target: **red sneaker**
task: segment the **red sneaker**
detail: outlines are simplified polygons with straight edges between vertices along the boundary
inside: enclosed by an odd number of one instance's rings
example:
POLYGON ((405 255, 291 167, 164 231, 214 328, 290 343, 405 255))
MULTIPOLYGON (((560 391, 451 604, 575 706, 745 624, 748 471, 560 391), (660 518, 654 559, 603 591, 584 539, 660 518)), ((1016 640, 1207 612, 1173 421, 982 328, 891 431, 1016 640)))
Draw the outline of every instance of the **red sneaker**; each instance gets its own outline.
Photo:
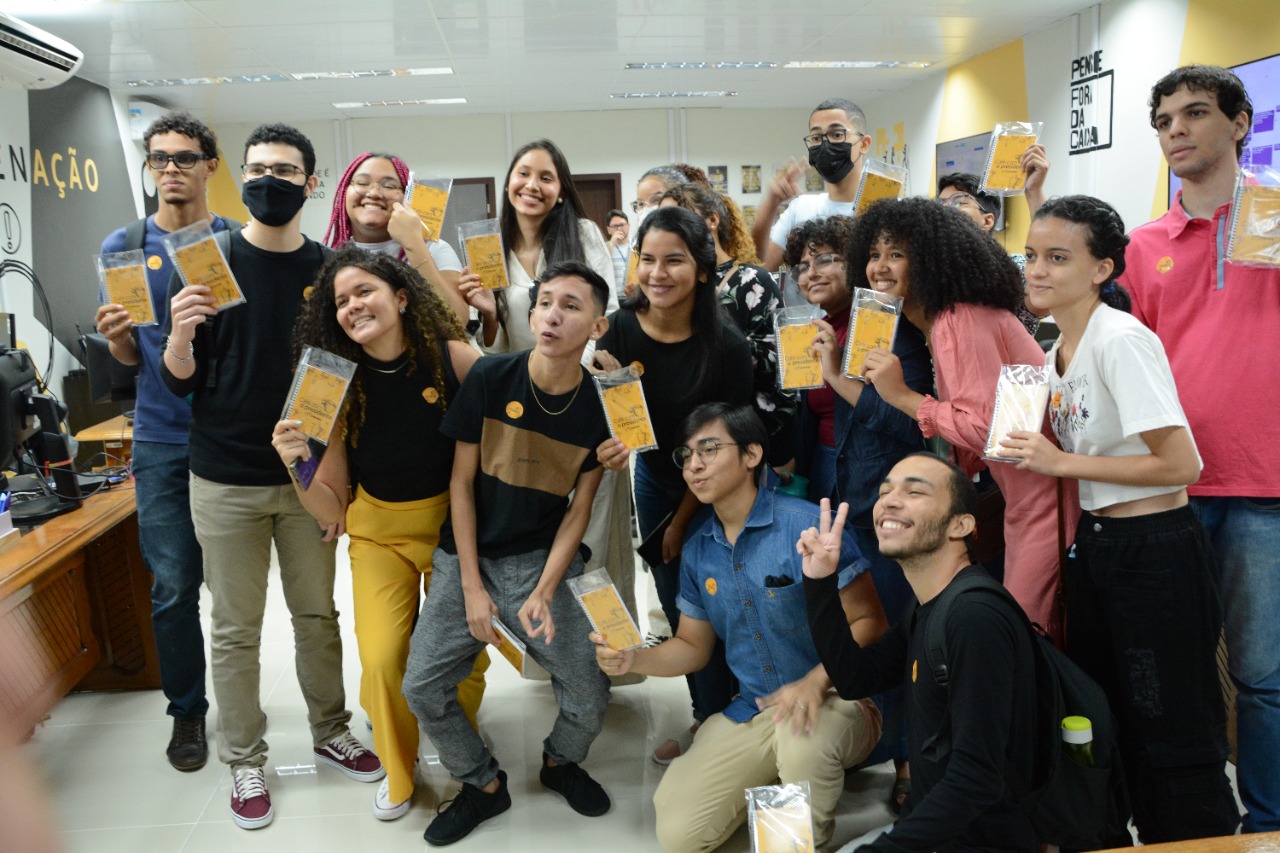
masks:
POLYGON ((264 772, 261 767, 247 767, 234 770, 233 788, 230 806, 234 822, 243 829, 251 830, 263 828, 272 822, 273 812, 269 793, 266 786, 264 772))
POLYGON ((336 768, 353 780, 364 782, 377 782, 385 776, 385 770, 377 756, 363 745, 348 731, 323 746, 314 748, 314 753, 318 762, 324 762, 336 768))

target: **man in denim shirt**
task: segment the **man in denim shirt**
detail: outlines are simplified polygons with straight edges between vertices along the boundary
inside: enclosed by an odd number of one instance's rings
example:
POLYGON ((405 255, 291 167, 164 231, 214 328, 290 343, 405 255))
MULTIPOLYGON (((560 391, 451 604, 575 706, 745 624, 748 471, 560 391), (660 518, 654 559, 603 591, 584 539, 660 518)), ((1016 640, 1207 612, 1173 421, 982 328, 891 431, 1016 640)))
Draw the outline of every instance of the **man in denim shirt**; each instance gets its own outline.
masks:
MULTIPOLYGON (((696 671, 708 661, 717 638, 724 640, 727 662, 739 683, 739 696, 701 725, 690 750, 672 763, 655 794, 658 836, 664 850, 713 850, 738 828, 745 816, 744 787, 809 781, 817 843, 825 843, 832 835, 834 810, 843 786, 844 770, 862 761, 880 738, 880 714, 868 700, 848 701, 836 697, 808 633, 798 541, 803 532, 819 526, 818 506, 775 493, 762 481, 768 438, 761 420, 750 408, 713 402, 695 409, 684 422, 681 445, 673 454, 692 493, 715 509, 712 518, 685 542, 678 603, 682 616, 676 637, 656 647, 618 652, 597 644, 597 658, 606 675, 637 672, 658 676, 677 676, 696 671)), ((853 637, 860 643, 878 638, 888 626, 864 560, 850 537, 844 537, 839 564, 840 595, 853 637)))

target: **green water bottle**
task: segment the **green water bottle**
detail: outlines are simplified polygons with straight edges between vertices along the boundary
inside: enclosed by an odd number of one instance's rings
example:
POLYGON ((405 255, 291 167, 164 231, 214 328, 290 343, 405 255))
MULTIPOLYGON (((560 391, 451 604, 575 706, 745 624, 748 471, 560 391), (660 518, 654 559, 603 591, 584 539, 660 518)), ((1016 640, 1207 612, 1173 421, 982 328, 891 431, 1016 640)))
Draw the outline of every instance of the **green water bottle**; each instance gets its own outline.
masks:
POLYGON ((1062 719, 1061 734, 1065 752, 1077 763, 1090 768, 1095 767, 1095 762, 1092 747, 1092 724, 1088 718, 1081 716, 1069 716, 1062 719))

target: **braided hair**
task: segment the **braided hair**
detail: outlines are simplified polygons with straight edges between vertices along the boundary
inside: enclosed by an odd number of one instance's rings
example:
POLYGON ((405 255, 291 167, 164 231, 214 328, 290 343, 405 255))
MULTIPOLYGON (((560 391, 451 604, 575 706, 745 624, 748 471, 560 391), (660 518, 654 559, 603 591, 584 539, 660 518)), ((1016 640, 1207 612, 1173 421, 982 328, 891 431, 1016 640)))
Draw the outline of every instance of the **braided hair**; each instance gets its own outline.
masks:
POLYGON ((408 300, 402 317, 407 359, 406 375, 412 375, 420 366, 427 370, 443 404, 445 387, 441 352, 448 353, 438 342, 467 340, 466 332, 442 299, 417 272, 402 262, 385 254, 347 246, 330 255, 320 269, 317 280, 299 312, 293 331, 292 349, 295 366, 307 346, 317 347, 357 363, 344 412, 346 440, 351 448, 356 446, 366 410, 363 382, 366 372, 363 348, 352 340, 338 321, 335 305, 335 277, 344 269, 354 267, 382 280, 395 292, 404 292, 408 300))
POLYGON ((403 186, 407 189, 409 182, 409 168, 403 160, 391 154, 378 152, 364 152, 356 157, 349 165, 341 177, 335 190, 328 227, 323 242, 331 248, 340 248, 352 240, 352 229, 350 220, 346 212, 346 195, 351 182, 360 165, 369 159, 384 159, 390 161, 403 186))
POLYGON ((1033 220, 1052 217, 1081 226, 1085 230, 1086 244, 1091 255, 1098 260, 1110 259, 1113 264, 1111 275, 1100 287, 1099 298, 1106 305, 1125 312, 1131 312, 1131 300, 1127 290, 1115 281, 1126 270, 1125 250, 1130 241, 1126 233, 1124 223, 1118 212, 1105 201, 1084 194, 1051 198, 1036 211, 1033 220))

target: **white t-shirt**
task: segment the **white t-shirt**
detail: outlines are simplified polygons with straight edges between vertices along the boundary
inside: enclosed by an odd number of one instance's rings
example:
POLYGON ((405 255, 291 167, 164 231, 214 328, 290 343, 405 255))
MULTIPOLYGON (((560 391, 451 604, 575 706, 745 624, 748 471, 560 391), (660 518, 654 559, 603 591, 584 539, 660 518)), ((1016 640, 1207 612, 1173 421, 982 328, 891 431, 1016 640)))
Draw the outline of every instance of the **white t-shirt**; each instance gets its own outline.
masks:
MULTIPOLYGON (((1188 427, 1165 351, 1156 335, 1129 314, 1103 304, 1094 311, 1065 375, 1058 376, 1056 362, 1061 337, 1046 357, 1050 375, 1049 420, 1055 434, 1066 452, 1094 456, 1137 456, 1151 453, 1139 433, 1171 426, 1188 427)), ((1079 480, 1079 493, 1081 508, 1092 511, 1120 503, 1178 491, 1182 486, 1134 486, 1079 480)))
MULTIPOLYGON (((477 343, 485 353, 508 353, 532 348, 536 344, 528 321, 531 305, 530 290, 532 279, 519 261, 514 251, 509 248, 507 256, 507 270, 510 286, 504 290, 507 303, 507 318, 505 330, 500 327, 492 345, 485 346, 482 339, 483 332, 477 333, 477 343)), ((613 267, 608 248, 597 226, 586 218, 579 220, 579 235, 583 250, 584 262, 605 280, 610 292, 606 315, 612 314, 619 306, 614 279, 613 267)), ((584 365, 590 363, 595 351, 595 341, 589 341, 582 357, 584 365)), ((547 268, 545 254, 540 253, 535 272, 540 275, 547 268)))
MULTIPOLYGON (((458 271, 462 270, 462 265, 454 249, 446 242, 442 240, 437 240, 426 242, 429 252, 438 269, 442 271, 458 271)), ((384 253, 399 258, 402 247, 394 240, 373 243, 363 243, 352 240, 352 245, 365 250, 384 253)))
POLYGON ((832 201, 827 193, 801 195, 793 198, 787 208, 779 216, 770 231, 770 240, 785 250, 788 234, 797 226, 810 220, 837 215, 846 216, 853 216, 853 201, 843 202, 832 201))

